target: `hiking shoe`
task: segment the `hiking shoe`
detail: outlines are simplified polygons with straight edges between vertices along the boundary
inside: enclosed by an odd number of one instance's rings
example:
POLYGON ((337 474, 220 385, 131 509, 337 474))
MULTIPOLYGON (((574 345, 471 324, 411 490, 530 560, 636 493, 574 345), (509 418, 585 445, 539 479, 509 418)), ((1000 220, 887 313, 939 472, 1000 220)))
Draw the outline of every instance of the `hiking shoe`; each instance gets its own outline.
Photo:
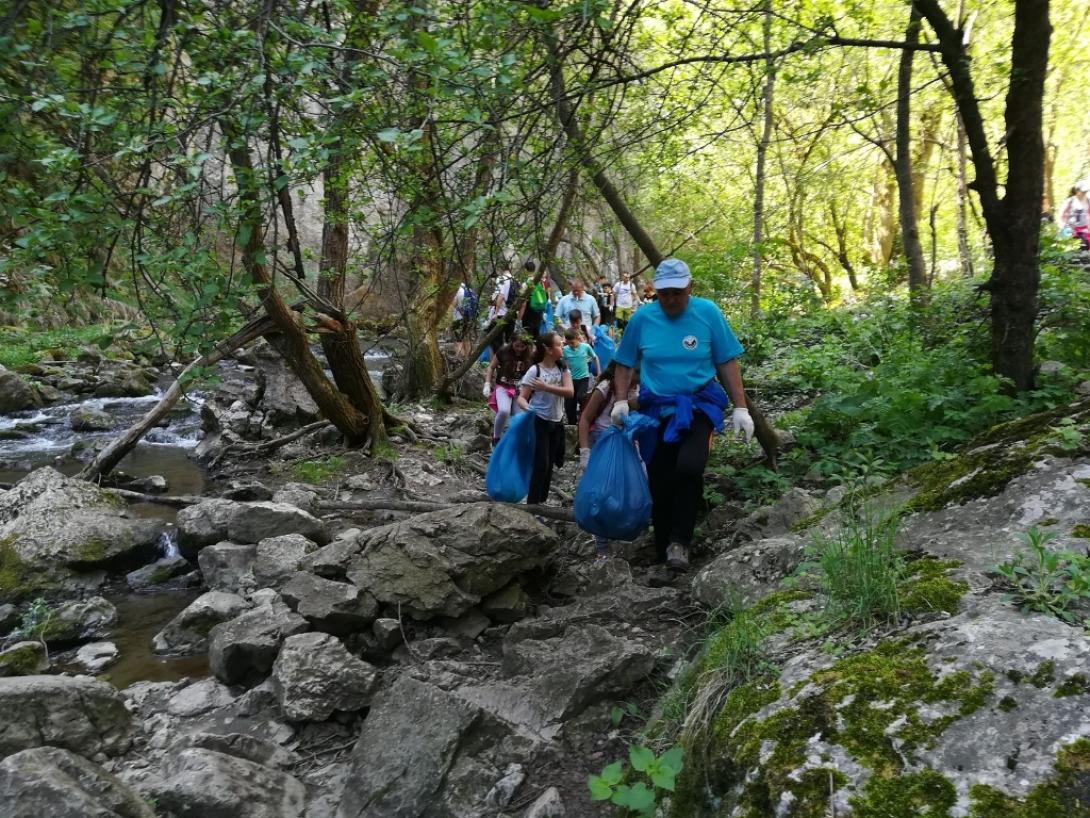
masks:
POLYGON ((686 547, 677 543, 673 543, 667 548, 666 560, 666 564, 672 569, 679 571, 687 570, 689 566, 689 561, 686 547))

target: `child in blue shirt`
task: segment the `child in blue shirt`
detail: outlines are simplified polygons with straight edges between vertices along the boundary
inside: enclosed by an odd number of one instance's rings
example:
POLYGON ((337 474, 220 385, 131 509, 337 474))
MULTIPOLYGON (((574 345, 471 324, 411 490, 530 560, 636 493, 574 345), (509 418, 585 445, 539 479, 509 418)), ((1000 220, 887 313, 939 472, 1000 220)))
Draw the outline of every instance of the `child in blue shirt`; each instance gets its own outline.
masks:
POLYGON ((565 332, 565 344, 563 356, 571 374, 575 394, 564 402, 568 425, 575 425, 590 390, 590 361, 594 362, 596 370, 600 371, 599 361, 592 348, 584 339, 582 335, 576 328, 572 327, 565 332))

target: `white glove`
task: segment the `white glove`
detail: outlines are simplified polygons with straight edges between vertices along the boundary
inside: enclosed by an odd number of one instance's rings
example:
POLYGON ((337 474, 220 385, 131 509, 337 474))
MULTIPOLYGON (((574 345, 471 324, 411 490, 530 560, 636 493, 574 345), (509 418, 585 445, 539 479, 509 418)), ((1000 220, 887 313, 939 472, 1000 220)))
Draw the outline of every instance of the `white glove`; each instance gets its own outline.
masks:
POLYGON ((613 425, 618 427, 623 428, 630 409, 629 405, 627 400, 618 400, 614 405, 611 412, 611 421, 613 425))
POLYGON ((579 451, 579 455, 580 471, 584 471, 588 466, 591 450, 588 448, 581 448, 579 451))
POLYGON ((732 412, 731 424, 732 432, 744 434, 746 442, 749 443, 754 435, 754 423, 747 408, 734 408, 732 412))
POLYGON ((492 388, 490 384, 486 381, 483 386, 482 391, 483 397, 487 399, 491 396, 492 388))

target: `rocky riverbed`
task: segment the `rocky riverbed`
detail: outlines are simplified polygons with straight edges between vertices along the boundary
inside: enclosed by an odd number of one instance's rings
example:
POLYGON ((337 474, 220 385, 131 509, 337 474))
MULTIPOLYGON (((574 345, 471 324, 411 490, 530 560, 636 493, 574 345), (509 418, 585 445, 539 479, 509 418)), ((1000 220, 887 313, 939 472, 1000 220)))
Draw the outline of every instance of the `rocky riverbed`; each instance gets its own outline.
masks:
MULTIPOLYGON (((610 812, 587 795, 586 778, 629 751, 667 686, 686 675, 706 617, 697 607, 754 601, 799 623, 825 604, 820 594, 780 590, 802 560, 809 534, 798 526, 836 528, 839 498, 793 489, 777 504, 744 517, 723 508, 708 516, 694 574, 670 580, 650 569, 647 542, 622 545, 612 560, 594 562, 592 541, 568 522, 541 521, 515 507, 479 502, 490 426, 479 405, 403 409, 420 433, 397 443, 397 457, 366 458, 321 429, 266 456, 247 457, 247 445, 309 422, 291 379, 256 358, 229 373, 201 405, 204 437, 196 450, 213 468, 199 502, 185 504, 172 522, 137 514, 115 494, 40 466, 0 495, 0 634, 9 633, 0 661, 0 799, 9 816, 161 816, 165 818, 459 818, 599 816, 610 812), (118 620, 147 653, 145 667, 165 656, 179 672, 139 679, 123 661, 138 648, 118 634, 118 620), (381 508, 410 500, 440 502, 448 507, 419 515, 381 508), (176 611, 132 605, 131 599, 171 599, 176 611)), ((678 818, 702 815, 879 815, 882 801, 935 816, 1013 814, 979 812, 980 783, 1013 805, 1054 784, 1081 799, 1086 782, 1067 773, 1076 741, 1090 733, 1081 715, 1090 698, 1083 680, 1090 644, 1080 629, 1006 605, 986 568, 1016 547, 1014 535, 1032 523, 1051 526, 1069 546, 1090 505, 1090 455, 1067 455, 1044 446, 970 498, 957 491, 975 466, 943 474, 940 487, 898 484, 889 497, 927 499, 904 523, 901 543, 914 559, 942 562, 920 604, 894 629, 846 640, 830 655, 823 639, 782 639, 776 681, 735 695, 726 729, 687 765, 668 813, 678 818), (881 783, 891 777, 922 788, 898 801, 881 783)), ((554 504, 568 505, 574 482, 570 465, 560 472, 554 504)))

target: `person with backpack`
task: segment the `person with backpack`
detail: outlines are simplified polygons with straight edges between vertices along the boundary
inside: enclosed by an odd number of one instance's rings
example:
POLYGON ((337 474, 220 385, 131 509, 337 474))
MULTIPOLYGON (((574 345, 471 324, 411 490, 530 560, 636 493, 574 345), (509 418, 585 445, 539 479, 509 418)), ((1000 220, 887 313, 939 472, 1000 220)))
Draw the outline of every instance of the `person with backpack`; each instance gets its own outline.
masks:
POLYGON ((1090 250, 1090 199, 1087 195, 1087 182, 1080 182, 1071 188, 1070 195, 1063 203, 1060 216, 1060 223, 1069 230, 1071 234, 1082 243, 1083 250, 1090 250))
POLYGON ((623 330, 632 316, 636 308, 641 303, 637 284, 632 281, 628 272, 621 272, 619 280, 615 282, 612 289, 616 308, 615 314, 618 327, 623 330))
POLYGON ((594 351, 577 328, 573 326, 564 332, 565 342, 563 356, 572 377, 574 392, 573 396, 564 402, 568 425, 575 425, 579 416, 590 387, 590 367, 592 361, 596 370, 600 372, 600 365, 594 351))
MULTIPOLYGON (((687 569, 699 501, 703 495, 703 475, 709 454, 712 432, 723 431, 728 400, 732 404, 731 427, 749 440, 754 434, 754 423, 748 411, 738 361, 743 349, 714 301, 691 296, 692 278, 686 263, 670 257, 659 264, 653 277, 657 300, 640 308, 632 317, 615 356, 614 393, 627 396, 633 368, 639 363, 641 375, 640 412, 658 420, 658 428, 640 439, 640 448, 648 467, 648 480, 653 503, 652 518, 657 561, 677 570, 687 569)), ((627 400, 617 400, 610 413, 614 425, 623 426, 630 408, 627 400)))
POLYGON ((504 433, 509 418, 518 413, 521 407, 516 403, 519 383, 532 364, 533 343, 531 338, 525 335, 518 335, 513 338, 511 343, 502 346, 492 355, 486 375, 482 392, 495 415, 492 442, 493 448, 504 433))
MULTIPOLYGON (((613 386, 616 364, 612 361, 604 370, 591 391, 578 421, 579 467, 581 473, 586 470, 590 458, 591 450, 599 437, 611 424, 611 412, 616 401, 613 386)), ((638 370, 633 370, 629 387, 628 402, 630 408, 638 408, 638 370)), ((595 535, 596 559, 607 559, 610 555, 609 542, 606 538, 595 535)))
POLYGON ((460 284, 454 300, 451 330, 455 345, 455 354, 461 357, 468 355, 470 351, 469 345, 474 333, 475 324, 479 309, 478 295, 464 282, 460 284))
POLYGON ((534 411, 536 440, 533 469, 527 500, 527 504, 541 504, 547 499, 551 483, 553 467, 562 465, 564 456, 564 400, 575 395, 571 375, 563 360, 564 344, 561 335, 555 332, 546 332, 537 339, 532 365, 520 381, 518 404, 523 411, 534 411))

